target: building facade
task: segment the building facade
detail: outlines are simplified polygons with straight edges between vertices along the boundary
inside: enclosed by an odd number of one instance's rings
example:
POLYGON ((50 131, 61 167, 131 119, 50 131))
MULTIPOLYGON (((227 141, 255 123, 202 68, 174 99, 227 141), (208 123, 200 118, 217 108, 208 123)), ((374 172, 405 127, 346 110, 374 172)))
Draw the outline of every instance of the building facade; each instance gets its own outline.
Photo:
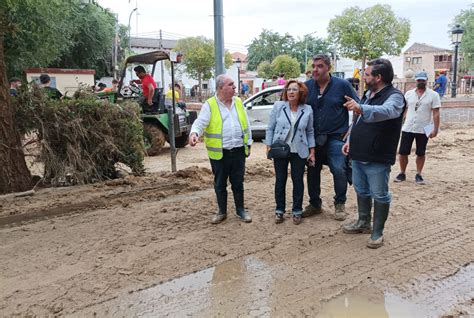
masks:
POLYGON ((448 49, 439 48, 422 43, 415 43, 405 51, 403 55, 404 58, 403 67, 405 77, 415 74, 418 71, 425 70, 428 74, 428 81, 432 83, 441 70, 447 73, 451 73, 452 67, 453 51, 448 49))

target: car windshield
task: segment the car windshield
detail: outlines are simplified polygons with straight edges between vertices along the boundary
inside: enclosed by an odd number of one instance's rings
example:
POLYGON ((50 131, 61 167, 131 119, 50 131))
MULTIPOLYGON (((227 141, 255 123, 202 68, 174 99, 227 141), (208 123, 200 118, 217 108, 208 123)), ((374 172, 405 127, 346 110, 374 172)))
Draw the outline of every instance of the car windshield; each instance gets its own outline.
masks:
POLYGON ((275 102, 280 100, 281 96, 281 90, 276 90, 278 91, 272 91, 263 93, 259 96, 255 98, 252 102, 253 105, 270 105, 275 103, 275 102))

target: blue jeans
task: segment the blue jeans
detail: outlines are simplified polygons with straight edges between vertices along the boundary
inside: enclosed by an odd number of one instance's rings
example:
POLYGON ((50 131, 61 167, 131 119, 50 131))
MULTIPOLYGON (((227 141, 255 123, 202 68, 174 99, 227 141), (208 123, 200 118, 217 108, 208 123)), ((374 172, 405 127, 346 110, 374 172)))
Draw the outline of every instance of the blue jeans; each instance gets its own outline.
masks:
POLYGON ((211 166, 214 177, 214 187, 220 214, 227 214, 227 198, 228 194, 227 189, 227 180, 230 180, 232 192, 233 192, 234 201, 237 213, 238 213, 244 209, 244 186, 243 186, 245 170, 245 160, 246 160, 244 147, 239 148, 235 148, 231 151, 223 149, 223 158, 219 160, 210 159, 211 166))
POLYGON ((310 198, 310 204, 315 207, 320 207, 322 202, 320 197, 321 191, 321 171, 323 163, 328 165, 333 176, 335 194, 334 199, 335 204, 342 204, 346 202, 347 185, 348 183, 345 171, 345 156, 343 155, 341 150, 344 142, 335 138, 329 138, 323 147, 317 147, 315 156, 316 162, 314 167, 308 167, 307 177, 308 189, 308 194, 310 198))
POLYGON ((299 157, 298 153, 291 153, 290 158, 280 159, 273 159, 276 179, 275 186, 275 193, 276 209, 277 213, 285 213, 286 195, 286 185, 288 174, 288 163, 291 167, 291 176, 293 184, 293 204, 292 211, 293 215, 302 215, 302 205, 304 193, 304 178, 305 164, 306 160, 299 157))
POLYGON ((352 175, 354 188, 358 196, 366 198, 369 197, 380 203, 391 203, 391 196, 388 185, 391 168, 391 164, 387 164, 368 162, 364 162, 352 160, 352 175))

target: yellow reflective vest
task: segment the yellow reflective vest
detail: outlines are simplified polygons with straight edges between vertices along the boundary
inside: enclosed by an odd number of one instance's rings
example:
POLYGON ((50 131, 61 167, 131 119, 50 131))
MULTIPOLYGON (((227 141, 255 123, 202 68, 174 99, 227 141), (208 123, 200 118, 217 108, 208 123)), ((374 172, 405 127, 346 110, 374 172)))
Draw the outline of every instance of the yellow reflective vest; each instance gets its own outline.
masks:
MULTIPOLYGON (((222 159, 223 155, 223 141, 222 130, 223 123, 222 118, 217 100, 215 95, 207 100, 208 104, 210 105, 211 115, 210 121, 204 133, 204 140, 208 153, 209 158, 216 160, 222 159)), ((247 116, 240 98, 235 97, 234 102, 238 116, 239 122, 242 129, 243 142, 245 149, 245 154, 248 155, 248 148, 249 130, 247 116)))

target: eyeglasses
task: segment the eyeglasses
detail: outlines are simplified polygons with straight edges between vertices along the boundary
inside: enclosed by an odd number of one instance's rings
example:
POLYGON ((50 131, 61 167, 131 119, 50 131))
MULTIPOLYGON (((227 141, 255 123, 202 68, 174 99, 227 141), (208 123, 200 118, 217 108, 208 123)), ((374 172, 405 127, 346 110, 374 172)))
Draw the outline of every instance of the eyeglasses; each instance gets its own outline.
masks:
POLYGON ((419 101, 417 103, 416 101, 415 107, 415 111, 417 111, 421 104, 419 101))
POLYGON ((299 92, 299 89, 297 88, 287 88, 286 91, 289 92, 299 92))

